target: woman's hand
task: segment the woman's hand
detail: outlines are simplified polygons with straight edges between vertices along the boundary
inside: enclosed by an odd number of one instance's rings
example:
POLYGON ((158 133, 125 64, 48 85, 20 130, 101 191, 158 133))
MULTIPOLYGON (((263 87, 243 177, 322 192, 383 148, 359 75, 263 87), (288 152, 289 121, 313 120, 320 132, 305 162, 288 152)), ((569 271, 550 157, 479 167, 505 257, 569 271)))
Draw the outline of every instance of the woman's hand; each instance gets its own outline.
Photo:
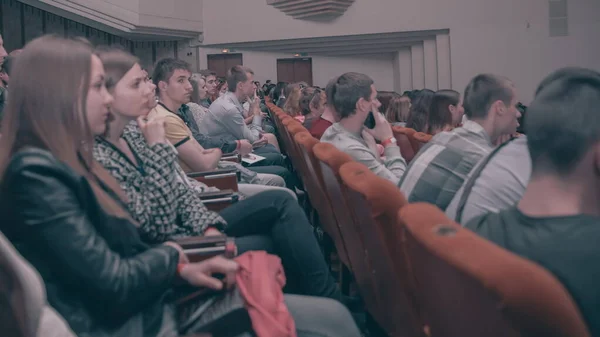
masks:
POLYGON ((200 287, 205 287, 216 290, 222 290, 224 287, 229 288, 235 284, 235 277, 238 269, 238 265, 235 261, 227 259, 221 256, 217 256, 201 262, 187 264, 180 269, 180 277, 192 285, 200 287), (213 274, 221 274, 226 276, 222 281, 214 277, 213 274))
POLYGON ((208 227, 204 233, 204 236, 223 236, 224 234, 217 229, 212 227, 208 227))
POLYGON ((182 247, 176 243, 172 242, 165 242, 164 245, 170 246, 176 249, 179 253, 179 263, 189 263, 189 260, 182 247))
POLYGON ((145 117, 141 116, 137 118, 137 122, 145 138, 147 143, 151 146, 160 143, 168 143, 166 138, 165 127, 165 123, 164 118, 160 117, 154 118, 150 120, 145 120, 145 117))

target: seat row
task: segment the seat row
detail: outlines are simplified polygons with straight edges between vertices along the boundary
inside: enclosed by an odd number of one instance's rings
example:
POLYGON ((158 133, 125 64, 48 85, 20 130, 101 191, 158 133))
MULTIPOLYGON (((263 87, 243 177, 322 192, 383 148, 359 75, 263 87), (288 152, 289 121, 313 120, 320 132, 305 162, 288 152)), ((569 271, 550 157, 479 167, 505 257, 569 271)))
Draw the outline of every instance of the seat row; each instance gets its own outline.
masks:
MULTIPOLYGON (((311 204, 318 217, 318 224, 332 240, 340 260, 351 273, 368 312, 387 336, 589 336, 588 330, 576 305, 562 284, 550 273, 541 267, 485 240, 447 218, 444 213, 433 205, 421 203, 409 204, 395 184, 377 176, 367 168, 330 144, 319 142, 298 122, 271 103, 267 103, 279 135, 281 147, 289 157, 303 184, 311 204)), ((397 126, 394 131, 415 152, 431 138, 397 126)))

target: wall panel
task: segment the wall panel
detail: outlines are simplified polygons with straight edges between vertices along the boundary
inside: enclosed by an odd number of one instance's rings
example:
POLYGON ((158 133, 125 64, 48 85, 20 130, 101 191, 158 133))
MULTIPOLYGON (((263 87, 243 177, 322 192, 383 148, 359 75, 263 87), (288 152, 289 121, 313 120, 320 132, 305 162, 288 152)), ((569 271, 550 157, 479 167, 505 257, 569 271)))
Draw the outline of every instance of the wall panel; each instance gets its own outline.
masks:
POLYGON ((23 44, 21 13, 21 3, 14 0, 1 0, 2 8, 1 6, 2 22, 2 37, 3 35, 5 49, 10 52, 12 50, 21 48, 23 44))
POLYGON ((31 6, 25 5, 23 10, 25 41, 29 41, 34 39, 40 36, 44 35, 44 12, 38 9, 31 6))

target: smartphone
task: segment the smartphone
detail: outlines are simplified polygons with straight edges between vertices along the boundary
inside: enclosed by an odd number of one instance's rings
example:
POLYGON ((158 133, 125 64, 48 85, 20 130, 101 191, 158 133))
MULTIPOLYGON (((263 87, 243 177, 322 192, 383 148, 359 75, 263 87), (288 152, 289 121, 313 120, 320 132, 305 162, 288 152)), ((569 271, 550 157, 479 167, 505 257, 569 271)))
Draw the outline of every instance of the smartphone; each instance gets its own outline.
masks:
POLYGON ((369 113, 364 123, 364 124, 367 128, 372 129, 376 126, 376 121, 373 112, 369 112, 369 113))

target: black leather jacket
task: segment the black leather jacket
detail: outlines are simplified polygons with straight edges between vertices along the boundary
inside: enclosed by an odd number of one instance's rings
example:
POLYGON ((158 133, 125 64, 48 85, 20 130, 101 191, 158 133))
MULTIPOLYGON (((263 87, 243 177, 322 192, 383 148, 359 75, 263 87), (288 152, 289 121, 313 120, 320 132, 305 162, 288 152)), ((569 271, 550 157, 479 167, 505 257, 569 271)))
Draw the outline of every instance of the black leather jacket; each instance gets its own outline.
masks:
POLYGON ((155 336, 160 325, 164 307, 162 300, 174 282, 178 260, 178 251, 168 246, 149 247, 140 240, 136 228, 130 222, 107 215, 97 201, 91 187, 86 179, 42 149, 30 148, 19 151, 13 157, 2 180, 0 188, 0 229, 17 248, 22 255, 40 272, 46 284, 49 302, 66 320, 78 336, 118 336, 117 330, 135 317, 143 317, 142 330, 135 334, 141 336, 155 336))

